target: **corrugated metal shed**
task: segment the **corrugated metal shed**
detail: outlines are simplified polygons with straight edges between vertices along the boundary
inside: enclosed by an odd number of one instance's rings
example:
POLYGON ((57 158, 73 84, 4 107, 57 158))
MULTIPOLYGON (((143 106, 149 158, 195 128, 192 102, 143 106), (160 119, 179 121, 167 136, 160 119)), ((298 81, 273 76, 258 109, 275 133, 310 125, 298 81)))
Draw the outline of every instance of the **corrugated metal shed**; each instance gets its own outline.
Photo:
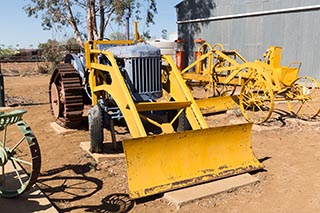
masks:
POLYGON ((243 56, 249 60, 262 58, 265 51, 270 45, 283 47, 283 55, 282 64, 287 65, 293 61, 301 61, 302 65, 300 75, 307 75, 315 77, 320 80, 320 4, 320 0, 213 0, 184 0, 176 6, 177 12, 178 36, 186 40, 185 47, 187 57, 186 61, 192 61, 195 49, 193 40, 197 38, 202 38, 211 44, 218 43, 222 43, 226 49, 237 49, 243 56))

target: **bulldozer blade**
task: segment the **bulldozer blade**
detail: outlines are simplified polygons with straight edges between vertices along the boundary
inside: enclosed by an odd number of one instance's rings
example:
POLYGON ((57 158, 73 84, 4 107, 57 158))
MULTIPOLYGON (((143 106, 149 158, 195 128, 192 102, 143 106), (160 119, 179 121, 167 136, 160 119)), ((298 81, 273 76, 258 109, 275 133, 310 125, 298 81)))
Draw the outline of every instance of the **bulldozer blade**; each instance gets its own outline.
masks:
POLYGON ((234 175, 256 170, 263 168, 263 164, 258 161, 253 152, 251 145, 251 132, 252 124, 241 124, 235 125, 196 130, 130 139, 122 141, 126 158, 129 192, 131 198, 138 198, 160 193, 201 183, 234 175))

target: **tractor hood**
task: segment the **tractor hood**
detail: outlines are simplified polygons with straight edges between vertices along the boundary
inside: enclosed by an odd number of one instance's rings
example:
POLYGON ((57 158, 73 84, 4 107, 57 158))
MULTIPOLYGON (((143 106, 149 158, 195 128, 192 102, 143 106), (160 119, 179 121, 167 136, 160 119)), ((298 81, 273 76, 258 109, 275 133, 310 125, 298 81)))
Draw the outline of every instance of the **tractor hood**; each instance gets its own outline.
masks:
POLYGON ((154 46, 147 44, 143 43, 139 43, 139 44, 127 46, 118 46, 107 49, 107 51, 109 51, 113 53, 116 58, 129 58, 148 57, 159 57, 161 56, 160 49, 154 46))

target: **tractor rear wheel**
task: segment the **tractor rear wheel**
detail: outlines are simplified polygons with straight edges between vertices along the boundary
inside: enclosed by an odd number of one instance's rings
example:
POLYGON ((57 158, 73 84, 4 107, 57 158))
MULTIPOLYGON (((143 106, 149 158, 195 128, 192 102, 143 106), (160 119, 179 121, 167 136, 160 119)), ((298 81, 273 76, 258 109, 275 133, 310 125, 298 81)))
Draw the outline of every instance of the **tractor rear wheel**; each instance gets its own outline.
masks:
POLYGON ((59 64, 52 75, 50 80, 49 89, 50 108, 56 122, 60 125, 67 128, 79 128, 82 121, 83 105, 83 97, 80 77, 78 73, 71 64, 59 64))
POLYGON ((104 136, 103 131, 104 121, 103 110, 97 105, 96 105, 90 109, 88 113, 88 117, 89 129, 90 139, 91 143, 90 150, 91 153, 102 153, 103 151, 103 144, 104 136))

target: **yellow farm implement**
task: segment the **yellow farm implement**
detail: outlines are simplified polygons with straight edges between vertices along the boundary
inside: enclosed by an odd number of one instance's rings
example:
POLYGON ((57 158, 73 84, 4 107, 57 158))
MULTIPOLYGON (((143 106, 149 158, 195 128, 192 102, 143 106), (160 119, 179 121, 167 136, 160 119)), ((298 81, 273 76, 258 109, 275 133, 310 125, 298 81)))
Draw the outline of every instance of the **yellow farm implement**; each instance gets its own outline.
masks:
POLYGON ((229 96, 234 94, 237 87, 241 87, 239 94, 239 105, 245 119, 251 122, 259 124, 267 121, 270 117, 274 108, 274 101, 287 101, 290 112, 302 119, 311 119, 316 117, 320 111, 320 84, 316 79, 306 76, 302 77, 298 77, 298 73, 301 63, 295 62, 288 66, 281 66, 282 47, 270 47, 264 57, 264 61, 257 60, 249 62, 235 50, 226 51, 221 44, 212 45, 205 43, 199 47, 199 58, 180 72, 189 85, 199 84, 204 85, 209 94, 215 96, 229 96))

